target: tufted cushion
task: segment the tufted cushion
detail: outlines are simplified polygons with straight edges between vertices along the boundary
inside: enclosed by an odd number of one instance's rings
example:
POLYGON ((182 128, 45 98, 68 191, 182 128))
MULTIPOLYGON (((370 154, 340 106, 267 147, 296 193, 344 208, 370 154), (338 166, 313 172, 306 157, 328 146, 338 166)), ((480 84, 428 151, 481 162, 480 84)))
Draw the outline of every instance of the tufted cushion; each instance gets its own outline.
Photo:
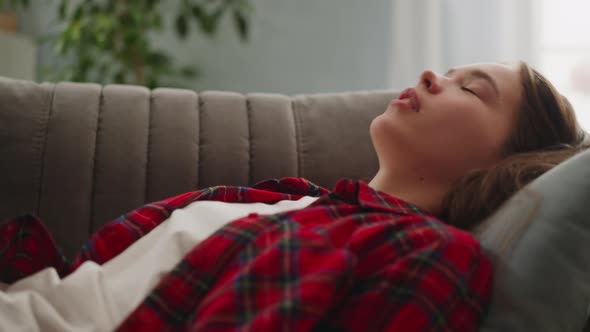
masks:
POLYGON ((495 264, 495 282, 491 310, 481 330, 486 332, 515 331, 565 331, 582 332, 590 304, 590 151, 586 151, 567 161, 540 177, 511 199, 483 224, 478 235, 484 247, 490 252, 495 264))

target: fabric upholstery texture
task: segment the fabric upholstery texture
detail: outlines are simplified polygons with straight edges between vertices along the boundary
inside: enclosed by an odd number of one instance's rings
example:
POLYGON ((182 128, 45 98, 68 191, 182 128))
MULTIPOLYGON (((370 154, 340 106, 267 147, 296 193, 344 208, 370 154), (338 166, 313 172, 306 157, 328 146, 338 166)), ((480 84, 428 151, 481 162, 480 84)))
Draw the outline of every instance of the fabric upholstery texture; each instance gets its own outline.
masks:
POLYGON ((587 202, 590 197, 590 151, 585 151, 543 175, 517 194, 483 225, 480 240, 494 260, 495 281, 491 308, 483 332, 515 331, 582 331, 590 306, 590 207, 587 202))
MULTIPOLYGON (((292 176, 303 177, 329 189, 341 178, 348 177, 368 181, 377 172, 378 162, 369 135, 370 121, 385 110, 389 101, 399 93, 394 91, 363 91, 343 93, 290 96, 275 94, 244 94, 215 91, 197 92, 177 89, 149 89, 134 86, 69 83, 38 83, 0 78, 0 219, 32 212, 43 220, 69 257, 80 248, 91 232, 110 220, 141 205, 185 192, 220 184, 250 186, 264 179, 292 176)), ((581 331, 590 305, 589 206, 585 203, 590 194, 590 153, 584 153, 543 176, 514 197, 491 218, 489 225, 479 237, 496 261, 496 285, 492 299, 492 309, 481 331, 581 331)))
POLYGON ((0 84, 0 219, 31 212, 44 220, 68 256, 76 252, 92 232, 108 221, 145 203, 162 199, 184 192, 222 184, 249 186, 266 179, 290 176, 304 177, 320 185, 331 188, 339 178, 348 177, 369 180, 377 171, 378 163, 369 137, 369 126, 372 119, 383 112, 395 92, 379 91, 290 96, 275 94, 243 94, 216 91, 198 92, 176 89, 150 89, 135 86, 70 83, 38 83, 1 78, 0 84))

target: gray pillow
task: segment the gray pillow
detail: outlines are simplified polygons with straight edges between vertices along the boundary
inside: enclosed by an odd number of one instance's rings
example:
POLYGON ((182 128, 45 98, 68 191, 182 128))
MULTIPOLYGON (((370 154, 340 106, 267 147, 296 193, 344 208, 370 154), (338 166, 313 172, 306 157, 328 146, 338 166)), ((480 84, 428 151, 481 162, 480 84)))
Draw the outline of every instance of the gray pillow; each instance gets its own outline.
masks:
POLYGON ((495 276, 491 309, 480 330, 485 332, 524 331, 564 331, 581 332, 589 315, 590 305, 590 151, 585 151, 549 171, 514 196, 474 232, 494 262, 495 276))

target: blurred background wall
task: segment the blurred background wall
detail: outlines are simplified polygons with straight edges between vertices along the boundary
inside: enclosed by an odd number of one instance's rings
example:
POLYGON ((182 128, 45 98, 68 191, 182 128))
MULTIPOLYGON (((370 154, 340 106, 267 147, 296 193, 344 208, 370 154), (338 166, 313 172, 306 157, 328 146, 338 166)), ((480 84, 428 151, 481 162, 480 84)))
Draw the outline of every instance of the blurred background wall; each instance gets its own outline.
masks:
MULTIPOLYGON (((504 15, 514 12, 514 4, 507 10, 506 5, 515 2, 506 0, 486 1, 456 0, 321 0, 253 0, 254 10, 249 43, 242 44, 231 30, 230 24, 222 25, 220 34, 211 40, 196 33, 186 42, 177 39, 172 30, 153 37, 155 44, 171 52, 180 64, 198 63, 202 68, 201 77, 187 85, 196 89, 217 89, 247 92, 258 91, 287 93, 287 94, 401 87, 414 83, 422 69, 444 70, 452 65, 484 61, 510 60, 520 58, 531 60, 526 43, 516 43, 522 47, 515 48, 505 40, 527 37, 527 16, 517 12, 511 18, 504 15), (500 28, 503 24, 511 24, 505 29, 500 28)), ((55 3, 38 1, 23 16, 22 33, 37 37, 55 29, 55 3)), ((47 66, 55 61, 49 47, 39 49, 39 64, 47 66)), ((169 0, 169 11, 174 12, 178 0, 169 0)), ((524 9, 530 0, 517 1, 524 9)))
MULTIPOLYGON (((385 67, 390 56, 391 0, 370 0, 366 1, 350 0, 253 0, 254 12, 251 21, 250 39, 248 43, 241 43, 229 24, 222 24, 218 35, 210 40, 197 33, 193 33, 186 42, 178 40, 172 31, 153 36, 155 44, 172 53, 179 64, 199 64, 202 76, 186 85, 198 90, 205 89, 231 90, 245 92, 277 92, 290 94, 299 93, 383 88, 387 86, 388 74, 385 67)), ((52 15, 55 11, 49 4, 38 1, 25 16, 23 32, 37 36, 51 29, 52 15)), ((39 50, 39 64, 50 65, 54 60, 49 47, 39 50)), ((175 11, 178 0, 169 0, 169 12, 175 11)))
MULTIPOLYGON (((382 89, 398 89, 415 84, 421 71, 427 68, 441 72, 452 66, 476 62, 524 60, 541 69, 573 103, 582 122, 590 125, 590 67, 590 40, 587 36, 590 24, 586 16, 590 9, 588 0, 365 0, 252 0, 254 11, 251 21, 250 42, 241 43, 229 24, 222 24, 220 34, 209 40, 195 31, 186 42, 179 41, 171 30, 152 36, 153 42, 171 53, 178 64, 198 64, 202 73, 196 80, 183 81, 183 86, 197 90, 231 90, 241 92, 272 92, 290 94, 382 89)), ((23 20, 20 33, 33 39, 60 28, 55 23, 55 3, 51 1, 33 1, 33 7, 20 14, 23 20)), ((38 48, 35 59, 38 67, 49 66, 58 61, 48 46, 38 48)), ((166 11, 173 12, 180 0, 169 0, 166 11)))

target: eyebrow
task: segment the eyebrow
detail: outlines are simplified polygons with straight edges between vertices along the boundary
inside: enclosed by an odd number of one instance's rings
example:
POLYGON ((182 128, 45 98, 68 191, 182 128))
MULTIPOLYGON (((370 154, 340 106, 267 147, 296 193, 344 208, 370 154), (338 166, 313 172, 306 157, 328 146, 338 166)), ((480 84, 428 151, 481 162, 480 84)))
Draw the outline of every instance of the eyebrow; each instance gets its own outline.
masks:
MULTIPOLYGON (((467 72, 468 77, 469 76, 474 77, 486 80, 492 87, 494 90, 497 96, 499 96, 500 95, 498 86, 495 80, 487 73, 479 69, 472 69, 467 72)), ((457 70, 453 68, 451 68, 445 73, 445 77, 451 74, 457 70)))

